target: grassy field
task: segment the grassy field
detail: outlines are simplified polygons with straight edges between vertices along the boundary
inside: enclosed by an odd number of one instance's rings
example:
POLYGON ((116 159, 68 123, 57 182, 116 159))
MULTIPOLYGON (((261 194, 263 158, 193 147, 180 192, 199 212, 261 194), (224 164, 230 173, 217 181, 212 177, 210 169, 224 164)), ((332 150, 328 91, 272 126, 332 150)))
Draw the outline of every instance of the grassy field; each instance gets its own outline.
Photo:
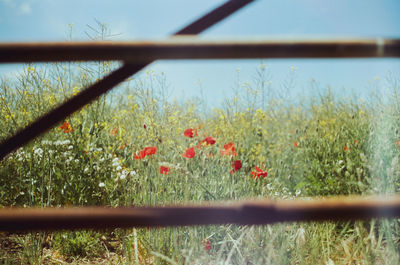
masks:
MULTIPOLYGON (((12 153, 0 162, 0 190, 1 206, 67 206, 100 205, 116 206, 133 205, 160 205, 189 202, 216 201, 232 201, 251 198, 291 199, 305 197, 324 197, 338 195, 394 194, 399 191, 400 115, 398 93, 400 88, 398 79, 392 77, 387 84, 386 96, 375 94, 372 101, 362 101, 353 97, 339 98, 327 89, 318 89, 315 81, 311 85, 319 91, 314 98, 304 98, 296 102, 285 101, 281 87, 277 90, 265 79, 267 70, 262 64, 257 71, 258 80, 253 84, 239 83, 234 95, 226 100, 221 107, 206 111, 201 98, 180 102, 171 102, 165 76, 149 70, 143 77, 127 81, 114 92, 103 97, 76 113, 36 140, 12 153)), ((0 264, 58 264, 62 263, 141 264, 399 264, 399 226, 397 220, 372 220, 361 222, 290 223, 262 226, 215 226, 149 229, 120 229, 109 231, 89 231, 18 234, 0 233, 0 264)), ((0 141, 9 136, 51 108, 82 89, 113 69, 115 65, 106 62, 89 64, 73 64, 29 65, 14 79, 2 79, 0 85, 0 141)))

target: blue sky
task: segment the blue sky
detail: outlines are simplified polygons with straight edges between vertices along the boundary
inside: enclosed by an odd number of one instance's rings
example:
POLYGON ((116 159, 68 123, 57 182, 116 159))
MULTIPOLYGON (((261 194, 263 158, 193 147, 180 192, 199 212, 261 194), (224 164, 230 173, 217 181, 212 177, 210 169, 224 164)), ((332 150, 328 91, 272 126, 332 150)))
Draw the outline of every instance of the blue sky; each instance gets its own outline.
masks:
MULTIPOLYGON (((195 1, 191 0, 152 0, 140 1, 134 0, 112 1, 87 0, 83 1, 69 0, 0 0, 0 41, 63 41, 67 39, 68 24, 74 24, 73 39, 78 40, 88 40, 84 32, 89 30, 87 25, 96 26, 95 19, 107 24, 111 31, 120 34, 112 39, 119 40, 152 39, 162 39, 224 1, 210 0, 195 1)), ((400 38, 400 0, 394 0, 280 0, 259 0, 203 33, 201 38, 246 38, 250 37, 275 38, 291 38, 383 37, 400 38)), ((383 82, 389 72, 400 75, 400 60, 396 59, 320 60, 302 60, 286 59, 284 60, 262 60, 270 73, 272 84, 279 87, 291 72, 291 67, 295 68, 296 88, 292 94, 309 90, 311 79, 317 80, 322 87, 331 86, 333 90, 354 89, 362 94, 372 83, 383 82)), ((182 99, 182 94, 187 97, 199 95, 199 82, 211 105, 218 105, 224 96, 232 90, 239 68, 241 81, 252 81, 261 60, 226 60, 224 61, 166 61, 154 63, 149 67, 159 73, 164 72, 173 91, 172 97, 182 99)), ((0 76, 8 75, 22 68, 21 65, 0 65, 0 76)))

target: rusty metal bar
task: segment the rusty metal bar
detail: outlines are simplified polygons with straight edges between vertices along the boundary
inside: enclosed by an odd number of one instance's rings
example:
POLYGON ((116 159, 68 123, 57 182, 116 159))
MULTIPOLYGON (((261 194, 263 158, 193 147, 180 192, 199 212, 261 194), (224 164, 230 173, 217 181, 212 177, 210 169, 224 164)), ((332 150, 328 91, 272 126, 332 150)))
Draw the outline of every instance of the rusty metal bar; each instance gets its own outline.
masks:
POLYGON ((255 0, 231 0, 198 19, 194 22, 173 34, 174 35, 189 35, 198 34, 207 29, 226 18, 238 10, 242 8, 255 0))
POLYGON ((256 40, 252 41, 234 40, 215 41, 205 40, 199 40, 193 37, 177 37, 166 40, 123 42, 72 42, 50 43, 0 43, 0 63, 40 62, 73 61, 118 60, 134 63, 144 63, 160 59, 231 59, 254 58, 352 58, 381 57, 400 57, 400 39, 358 39, 314 40, 256 40))
MULTIPOLYGON (((95 83, 44 115, 40 117, 35 121, 12 136, 0 143, 0 161, 8 154, 14 150, 22 146, 41 134, 45 132, 70 115, 108 91, 123 81, 130 76, 138 72, 153 61, 150 60, 140 64, 125 64, 120 68, 116 70, 101 80, 95 83)), ((230 0, 192 23, 173 35, 198 34, 236 11, 254 0, 230 0)))
POLYGON ((60 230, 69 229, 94 229, 140 227, 192 226, 199 225, 235 224, 240 225, 260 225, 281 222, 306 221, 338 221, 377 218, 400 218, 400 196, 390 197, 337 198, 321 200, 273 201, 264 200, 260 201, 250 201, 232 204, 210 203, 206 205, 201 205, 136 208, 54 208, 36 209, 30 208, 24 209, 12 208, 0 210, 0 231, 60 230))

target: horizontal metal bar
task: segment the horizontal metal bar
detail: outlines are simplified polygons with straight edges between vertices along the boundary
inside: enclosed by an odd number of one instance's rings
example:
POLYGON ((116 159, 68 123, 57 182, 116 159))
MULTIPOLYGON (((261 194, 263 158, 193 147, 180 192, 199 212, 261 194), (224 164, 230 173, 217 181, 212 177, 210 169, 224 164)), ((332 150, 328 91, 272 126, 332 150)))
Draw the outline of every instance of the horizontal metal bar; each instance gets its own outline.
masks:
POLYGON ((51 230, 78 229, 94 229, 140 227, 188 226, 201 225, 231 224, 244 225, 256 225, 271 224, 279 222, 306 221, 333 221, 378 218, 400 218, 400 197, 367 197, 337 198, 322 200, 271 201, 266 200, 258 201, 247 201, 239 203, 210 203, 206 205, 173 206, 163 207, 138 207, 116 208, 53 208, 33 209, 9 208, 0 210, 0 231, 9 231, 51 230))
POLYGON ((119 42, 73 42, 51 43, 0 43, 0 63, 40 62, 71 61, 118 60, 134 63, 140 63, 163 59, 231 59, 254 58, 354 58, 377 57, 400 57, 400 39, 355 39, 333 40, 284 40, 222 41, 199 40, 193 37, 175 37, 167 40, 149 41, 119 42))

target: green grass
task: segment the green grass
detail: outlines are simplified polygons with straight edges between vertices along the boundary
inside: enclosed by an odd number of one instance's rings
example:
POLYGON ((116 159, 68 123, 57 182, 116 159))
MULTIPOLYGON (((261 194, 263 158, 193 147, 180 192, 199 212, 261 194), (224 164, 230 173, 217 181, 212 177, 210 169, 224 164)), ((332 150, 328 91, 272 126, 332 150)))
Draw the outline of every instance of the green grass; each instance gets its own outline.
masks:
MULTIPOLYGON (((266 69, 262 65, 258 71, 259 80, 254 84, 247 84, 231 98, 226 99, 224 106, 205 113, 200 100, 178 103, 168 101, 165 77, 149 70, 145 77, 124 83, 117 91, 105 96, 65 120, 70 125, 61 130, 62 123, 34 141, 12 153, 0 162, 0 186, 1 206, 70 206, 99 205, 116 206, 133 205, 137 206, 257 198, 290 199, 302 197, 325 197, 338 195, 398 193, 400 170, 399 102, 395 85, 389 98, 367 103, 352 98, 340 99, 330 91, 322 92, 319 97, 294 103, 283 101, 281 97, 272 97, 273 87, 268 84, 266 69), (148 146, 157 147, 157 153, 142 159, 135 159, 134 155, 148 146), (221 155, 224 145, 233 142, 237 156, 221 155), (251 175, 256 166, 269 173, 267 177, 255 179, 251 175), (190 147, 195 147, 196 156, 187 159, 181 155, 190 147), (184 131, 189 128, 197 129, 198 135, 192 138, 184 137, 184 131), (235 160, 241 160, 242 168, 233 174, 229 173, 235 160), (209 135, 216 140, 215 144, 207 146, 200 143, 209 135), (160 174, 160 165, 171 169, 167 175, 160 174)), ((396 220, 372 220, 361 222, 331 223, 290 223, 261 226, 237 226, 231 225, 150 229, 136 229, 93 232, 87 231, 21 235, 2 235, 0 258, 2 263, 27 263, 31 264, 68 262, 168 264, 398 264, 399 226, 396 220)), ((106 62, 94 64, 58 64, 39 67, 28 65, 18 78, 11 80, 2 79, 0 85, 0 139, 4 140, 16 131, 111 70, 114 66, 106 62)))

